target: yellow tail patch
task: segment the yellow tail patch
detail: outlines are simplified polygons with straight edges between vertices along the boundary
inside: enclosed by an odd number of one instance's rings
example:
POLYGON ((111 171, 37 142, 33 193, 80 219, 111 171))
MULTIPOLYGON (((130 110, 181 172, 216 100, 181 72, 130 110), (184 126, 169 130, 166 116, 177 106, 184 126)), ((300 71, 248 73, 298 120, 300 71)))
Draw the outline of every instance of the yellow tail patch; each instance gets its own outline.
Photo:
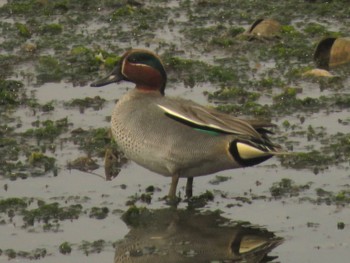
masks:
POLYGON ((270 152, 265 152, 257 148, 250 145, 239 142, 237 142, 237 150, 241 158, 246 160, 266 156, 272 155, 271 154, 270 152))

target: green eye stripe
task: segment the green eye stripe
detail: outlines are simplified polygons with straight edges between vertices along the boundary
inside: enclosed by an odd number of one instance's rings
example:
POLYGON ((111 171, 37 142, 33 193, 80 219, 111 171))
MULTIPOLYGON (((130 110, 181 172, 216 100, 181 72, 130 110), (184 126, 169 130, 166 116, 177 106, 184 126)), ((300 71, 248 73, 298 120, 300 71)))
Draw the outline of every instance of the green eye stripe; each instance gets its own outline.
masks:
POLYGON ((166 74, 164 68, 162 64, 158 58, 151 54, 139 52, 137 52, 130 54, 130 55, 127 59, 128 62, 135 64, 142 64, 147 65, 155 69, 160 72, 163 77, 167 75, 166 74))

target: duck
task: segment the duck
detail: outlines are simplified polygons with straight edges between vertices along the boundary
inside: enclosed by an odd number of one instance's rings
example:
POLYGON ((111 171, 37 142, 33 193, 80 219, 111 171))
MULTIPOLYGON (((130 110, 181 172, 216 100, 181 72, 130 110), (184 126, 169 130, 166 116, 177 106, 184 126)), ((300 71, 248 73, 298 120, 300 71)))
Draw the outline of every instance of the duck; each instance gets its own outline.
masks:
POLYGON ((280 153, 282 147, 272 142, 269 137, 270 129, 274 125, 267 121, 253 120, 245 120, 199 104, 193 101, 181 98, 164 96, 167 82, 167 74, 161 58, 153 52, 145 49, 130 49, 123 54, 112 71, 106 76, 91 83, 91 87, 101 87, 113 83, 130 82, 135 84, 135 88, 130 90, 117 101, 111 116, 111 132, 115 141, 127 158, 147 169, 158 174, 171 178, 171 184, 167 197, 173 201, 177 196, 177 186, 180 178, 187 178, 185 194, 188 199, 193 195, 193 178, 211 174, 225 170, 253 166, 261 163, 280 153))

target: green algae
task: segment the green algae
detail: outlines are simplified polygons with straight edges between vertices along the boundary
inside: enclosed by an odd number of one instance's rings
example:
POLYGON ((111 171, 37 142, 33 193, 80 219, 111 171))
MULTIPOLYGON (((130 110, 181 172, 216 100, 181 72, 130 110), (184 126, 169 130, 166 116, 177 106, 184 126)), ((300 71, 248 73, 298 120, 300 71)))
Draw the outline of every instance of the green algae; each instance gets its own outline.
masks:
POLYGON ((328 155, 316 150, 314 150, 310 152, 306 152, 294 153, 292 154, 287 156, 281 157, 281 164, 286 167, 296 169, 301 169, 305 168, 312 169, 318 168, 316 169, 325 169, 335 161, 331 159, 328 155))
POLYGON ((20 23, 16 23, 15 25, 18 31, 18 34, 22 37, 26 38, 30 38, 32 34, 29 28, 24 24, 20 23))
POLYGON ((27 130, 26 132, 19 134, 15 133, 14 130, 5 126, 3 132, 0 132, 4 137, 0 141, 1 145, 0 150, 1 162, 0 174, 11 179, 9 180, 25 179, 30 176, 42 176, 52 172, 56 176, 58 171, 55 158, 46 153, 46 151, 55 152, 56 146, 53 142, 58 133, 52 131, 64 125, 64 120, 58 120, 56 123, 55 129, 52 129, 52 122, 48 121, 40 122, 35 122, 34 125, 42 125, 46 128, 41 127, 37 129, 27 130), (37 138, 39 142, 43 142, 39 145, 32 145, 25 140, 28 136, 37 138))
POLYGON ((125 5, 125 6, 120 7, 115 10, 112 15, 113 19, 118 19, 124 17, 130 16, 134 14, 136 9, 133 7, 129 5, 125 5))
POLYGON ((100 3, 97 3, 89 1, 77 1, 67 0, 49 1, 27 0, 18 1, 10 2, 4 5, 0 9, 0 13, 4 14, 5 13, 20 16, 41 16, 48 17, 53 15, 57 15, 64 14, 69 11, 80 10, 84 10, 84 11, 96 9, 99 7, 100 3))
POLYGON ((338 133, 329 137, 329 139, 326 144, 322 147, 323 151, 329 155, 330 156, 330 160, 335 164, 339 164, 343 162, 349 162, 350 160, 350 134, 348 133, 339 133, 338 131, 338 133))
POLYGON ((214 99, 218 99, 226 103, 217 106, 218 109, 224 112, 238 114, 261 116, 268 116, 289 114, 293 112, 304 112, 308 111, 313 112, 319 112, 322 108, 333 109, 340 109, 349 108, 350 104, 348 95, 339 96, 335 95, 326 97, 327 96, 321 96, 317 98, 306 97, 302 99, 298 99, 298 89, 290 87, 285 89, 282 93, 273 96, 273 104, 269 105, 262 105, 253 101, 258 98, 259 94, 257 93, 251 93, 243 90, 242 93, 239 88, 237 94, 235 90, 219 90, 213 93, 209 93, 208 98, 212 100, 214 99), (235 104, 228 103, 230 99, 235 101, 235 104))
POLYGON ((109 243, 104 240, 101 239, 90 242, 91 241, 85 241, 85 240, 79 245, 78 249, 82 251, 84 254, 88 256, 90 254, 97 253, 101 253, 108 244, 109 243))
POLYGON ((341 206, 345 206, 350 204, 350 191, 348 187, 345 187, 347 188, 337 191, 328 191, 322 188, 316 188, 315 190, 316 194, 316 198, 308 198, 306 197, 300 198, 300 201, 310 202, 311 203, 321 205, 321 204, 332 205, 341 206))
POLYGON ((99 96, 96 96, 92 98, 91 97, 87 97, 83 99, 74 99, 69 102, 66 103, 67 106, 74 107, 79 107, 82 112, 85 108, 93 108, 94 110, 98 110, 102 109, 103 105, 107 101, 99 96))
MULTIPOLYGON (((241 27, 236 27, 232 26, 228 27, 222 24, 206 27, 201 26, 195 27, 185 27, 182 31, 186 37, 191 38, 192 40, 202 44, 207 43, 214 47, 223 47, 227 48, 233 45, 237 44, 236 36, 244 32, 244 29, 241 27)), ((208 44, 206 48, 209 48, 208 44)))
POLYGON ((150 204, 152 201, 153 193, 155 192, 146 191, 151 189, 145 189, 145 193, 138 194, 138 193, 135 194, 131 196, 130 195, 126 203, 127 206, 132 207, 136 206, 136 203, 139 202, 147 204, 150 204))
POLYGON ((320 226, 319 223, 311 222, 307 222, 306 226, 309 228, 318 228, 320 226))
POLYGON ((59 24, 51 23, 53 24, 49 24, 43 25, 40 27, 40 33, 43 34, 52 35, 56 35, 61 34, 63 30, 63 26, 59 24))
POLYGON ((104 219, 108 216, 109 212, 109 209, 106 207, 93 207, 90 209, 89 216, 91 218, 100 219, 98 220, 104 219))
POLYGON ((280 107, 284 108, 284 107, 288 108, 295 107, 299 107, 301 103, 301 101, 296 98, 298 92, 297 88, 290 88, 292 87, 285 89, 284 92, 273 97, 275 107, 277 108, 280 107))
POLYGON ((51 231, 55 232, 59 231, 60 226, 59 222, 65 220, 69 220, 78 219, 78 218, 82 212, 82 206, 79 204, 75 204, 68 206, 63 207, 57 203, 48 203, 48 204, 41 200, 37 200, 38 208, 31 208, 30 204, 36 199, 30 198, 32 199, 25 198, 21 199, 17 198, 8 198, 6 199, 0 200, 0 213, 7 213, 10 219, 16 216, 21 216, 23 221, 23 227, 28 229, 30 226, 34 226, 34 224, 41 226, 44 231, 51 231))
POLYGON ((22 103, 25 96, 24 90, 23 89, 24 85, 22 82, 13 80, 4 80, 0 79, 0 106, 18 105, 22 103))
POLYGON ((346 133, 339 133, 332 135, 328 135, 322 127, 315 128, 311 126, 308 126, 307 132, 303 133, 309 141, 313 140, 319 142, 321 146, 320 150, 312 150, 308 152, 300 152, 280 157, 281 165, 291 168, 296 169, 308 169, 313 170, 315 174, 326 169, 330 166, 335 165, 337 166, 342 163, 346 163, 350 161, 349 155, 350 151, 350 135, 346 133))
POLYGON ((9 210, 16 211, 22 211, 28 207, 28 201, 23 199, 14 197, 15 198, 9 198, 0 200, 0 213, 5 213, 9 211, 9 210))
POLYGON ((327 29, 327 27, 318 23, 311 22, 313 23, 309 23, 304 26, 303 31, 310 36, 315 37, 315 36, 318 37, 323 36, 330 35, 330 33, 327 29))
POLYGON ((112 55, 108 55, 105 60, 104 62, 104 66, 105 65, 107 69, 111 70, 117 65, 118 64, 116 63, 120 61, 120 57, 112 55))
POLYGON ((198 82, 206 82, 233 83, 237 78, 233 71, 227 68, 220 66, 215 66, 204 62, 181 58, 165 54, 163 58, 167 68, 170 74, 176 74, 176 78, 179 78, 183 80, 186 86, 192 87, 198 82))
POLYGON ((8 258, 9 260, 12 259, 16 258, 16 254, 15 250, 11 249, 6 249, 4 252, 4 253, 8 258))
POLYGON ((49 102, 43 105, 41 105, 41 108, 40 106, 42 112, 49 112, 54 111, 55 107, 54 106, 54 102, 52 101, 50 102, 49 102))
POLYGON ((37 76, 37 80, 38 84, 43 84, 49 82, 59 82, 63 79, 64 75, 64 68, 66 67, 62 62, 55 58, 51 56, 41 56, 39 59, 38 64, 36 68, 39 74, 37 76))
POLYGON ((57 201, 61 201, 67 204, 68 203, 84 204, 89 202, 91 199, 90 197, 86 196, 75 195, 72 195, 68 196, 59 196, 50 198, 50 200, 57 201))
POLYGON ((130 206, 128 209, 122 216, 123 221, 129 226, 138 227, 142 225, 142 222, 145 222, 144 218, 150 217, 151 213, 147 208, 138 207, 133 205, 134 206, 130 206))
POLYGON ((270 192, 273 197, 277 198, 286 197, 299 196, 300 192, 310 189, 310 183, 308 184, 302 185, 298 185, 292 180, 287 178, 283 178, 281 181, 273 183, 273 184, 270 188, 270 192))
POLYGON ((7 12, 8 14, 21 15, 25 15, 33 13, 38 11, 38 7, 39 8, 43 6, 39 4, 39 1, 33 0, 27 0, 25 1, 18 1, 6 4, 5 5, 1 7, 0 11, 3 12, 7 12))
POLYGON ((17 1, 8 3, 1 7, 0 10, 1 13, 5 12, 9 14, 20 15, 29 15, 34 14, 38 15, 38 13, 42 12, 45 7, 45 5, 40 3, 40 1, 32 0, 25 0, 23 1, 17 1))
MULTIPOLYGON (((0 76, 1 82, 5 81, 3 79, 9 78, 13 72, 14 65, 15 65, 20 61, 19 57, 16 56, 12 54, 10 55, 0 54, 0 76)), ((5 49, 7 49, 4 45, 4 43, 3 42, 0 46, 1 47, 5 49)), ((13 48, 14 46, 12 43, 10 47, 13 48)))
POLYGON ((51 171, 55 169, 55 165, 56 159, 52 157, 49 157, 44 154, 41 152, 32 152, 28 158, 28 161, 31 166, 36 167, 43 167, 44 171, 46 172, 51 171))
POLYGON ((98 129, 93 129, 86 131, 84 130, 79 133, 74 134, 73 141, 80 146, 80 149, 84 151, 89 155, 87 156, 97 156, 104 157, 106 148, 111 147, 116 147, 111 138, 109 133, 109 129, 107 128, 96 128, 98 129))
POLYGON ((228 113, 232 113, 235 115, 248 115, 264 117, 268 118, 272 115, 272 111, 268 105, 262 105, 258 103, 254 102, 247 102, 242 105, 240 104, 226 104, 218 105, 217 108, 219 110, 228 113))
POLYGON ((156 188, 152 185, 151 185, 147 187, 146 186, 145 192, 147 193, 151 193, 155 192, 156 188))
POLYGON ((241 103, 243 103, 247 101, 256 101, 260 96, 260 94, 256 92, 250 92, 242 88, 234 87, 222 87, 221 89, 211 93, 208 93, 208 99, 211 100, 215 99, 216 100, 233 101, 241 103))
POLYGON ((37 248, 31 251, 21 251, 23 250, 17 251, 13 249, 5 249, 3 252, 4 255, 8 257, 8 260, 17 259, 17 260, 21 259, 32 260, 38 260, 43 258, 47 256, 47 250, 44 248, 37 248))
POLYGON ((64 72, 64 76, 74 83, 74 85, 86 85, 87 81, 91 80, 91 77, 89 75, 98 71, 99 60, 96 57, 96 51, 83 45, 78 45, 73 47, 70 51, 69 55, 65 59, 68 66, 64 72))
POLYGON ((87 172, 95 170, 99 168, 99 166, 96 161, 90 157, 86 156, 81 156, 83 157, 79 157, 74 160, 70 161, 67 166, 68 169, 76 169, 78 170, 87 172))
POLYGON ((276 88, 281 88, 286 87, 286 82, 279 77, 277 77, 267 76, 258 81, 256 84, 259 88, 259 89, 264 88, 269 88, 267 89, 276 88))
POLYGON ((25 251, 18 251, 16 257, 29 259, 32 260, 36 260, 44 258, 47 254, 47 250, 44 248, 37 248, 29 252, 25 251))
POLYGON ((209 38, 213 38, 218 36, 218 34, 222 34, 226 31, 226 27, 220 24, 221 25, 206 27, 193 27, 184 28, 183 32, 185 36, 190 37, 194 40, 200 42, 204 41, 207 42, 209 38))
POLYGON ((71 253, 72 249, 72 248, 71 244, 67 242, 63 242, 63 243, 59 245, 59 252, 64 255, 69 254, 71 253))
POLYGON ((216 175, 214 179, 210 180, 209 183, 213 185, 219 185, 221 183, 228 181, 230 178, 231 180, 231 177, 225 176, 216 175))
POLYGON ((23 133, 24 136, 37 138, 39 140, 48 140, 53 141, 60 135, 65 132, 67 132, 69 125, 68 118, 63 118, 55 121, 51 120, 49 120, 43 121, 33 125, 38 125, 39 127, 35 129, 29 129, 23 133))
MULTIPOLYGON (((36 111, 36 118, 41 118, 42 111, 52 114, 61 109, 60 103, 39 104, 36 100, 29 101, 25 96, 27 86, 34 82, 24 75, 38 76, 37 84, 63 81, 69 85, 83 86, 96 77, 97 71, 109 71, 119 60, 119 55, 129 47, 146 46, 160 54, 170 54, 182 61, 175 67, 165 59, 170 81, 175 85, 183 81, 187 87, 194 87, 201 82, 217 90, 217 98, 211 97, 212 101, 220 100, 219 109, 229 113, 267 117, 277 117, 272 120, 289 120, 283 126, 286 131, 283 135, 303 149, 317 150, 280 160, 282 164, 293 169, 324 169, 328 166, 339 167, 349 162, 348 134, 329 135, 329 131, 303 124, 295 125, 292 118, 300 114, 312 120, 321 112, 330 112, 349 109, 349 100, 346 95, 348 71, 343 69, 332 72, 340 77, 332 80, 304 79, 300 77, 303 69, 312 67, 312 56, 316 41, 326 34, 342 35, 347 33, 349 8, 341 1, 331 1, 312 4, 305 1, 277 2, 271 5, 257 1, 179 1, 181 11, 164 1, 147 2, 145 8, 128 0, 128 6, 122 1, 25 1, 10 1, 0 9, 3 18, 12 17, 26 27, 30 34, 22 36, 15 24, 0 22, 0 29, 4 40, 0 45, 3 52, 0 56, 0 79, 18 79, 26 85, 11 92, 5 89, 4 99, 0 104, 7 109, 20 106, 29 111, 36 111), (243 42, 236 35, 258 17, 275 17, 284 24, 280 38, 270 42, 243 42), (319 97, 305 98, 304 93, 310 92, 309 87, 316 87, 327 92, 319 97), (168 29, 176 40, 163 38, 152 31, 156 29, 162 32, 168 29), (29 37, 35 48, 27 52, 21 47, 29 37), (102 22, 96 29, 89 31, 90 20, 102 22), (335 29, 328 29, 332 25, 325 17, 330 17, 339 23, 335 29), (57 23, 58 27, 51 32, 43 28, 57 23), (231 93, 226 91, 219 93, 222 87, 233 89, 231 93), (320 25, 317 18, 320 14, 323 18, 320 25), (153 11, 153 5, 163 6, 153 11), (128 11, 114 17, 118 11, 128 11), (188 22, 182 22, 183 17, 188 18, 188 22), (265 70, 271 64, 272 70, 265 70), (216 60, 216 56, 226 58, 216 60), (308 140, 306 144, 302 142, 304 138, 308 140), (102 53, 102 60, 97 57, 102 53), (42 57, 49 57, 46 62, 42 57), (27 71, 28 65, 32 72, 27 71)), ((117 149, 105 132, 83 132, 78 135, 73 133, 71 125, 52 136, 39 130, 26 137, 16 133, 16 125, 21 125, 5 110, 1 116, 1 150, 0 173, 13 178, 24 178, 32 172, 29 157, 36 152, 51 157, 46 151, 61 151, 60 147, 50 146, 58 143, 63 136, 68 143, 79 142, 74 147, 88 155, 93 155, 98 163, 104 155, 105 148, 111 144, 117 149), (38 139, 40 145, 33 146, 32 138, 38 139)), ((347 189, 337 189, 329 195, 311 200, 318 204, 346 205, 348 196, 347 189)), ((42 129, 53 124, 43 124, 41 120, 34 123, 33 130, 42 129)), ((47 231, 55 231, 57 225, 51 221, 44 226, 47 231)), ((247 200, 242 198, 237 201, 241 207, 247 200)), ((15 250, 6 254, 17 255, 15 250)), ((283 132, 277 131, 277 138, 283 132)), ((65 143, 60 146, 64 151, 65 143)), ((75 105, 80 108, 90 107, 75 105)))
POLYGON ((142 193, 139 199, 141 202, 148 204, 150 204, 152 200, 152 194, 150 193, 142 193))
POLYGON ((338 222, 337 225, 337 229, 342 230, 345 228, 345 223, 343 222, 338 222))
POLYGON ((213 201, 214 199, 214 195, 212 192, 207 190, 205 193, 201 194, 198 196, 192 196, 188 201, 188 208, 190 209, 194 209, 201 208, 207 205, 208 203, 213 201))
POLYGON ((82 211, 82 206, 79 204, 62 207, 56 202, 47 204, 46 203, 42 204, 37 208, 32 209, 23 211, 23 220, 26 227, 32 226, 37 222, 41 222, 47 224, 53 222, 57 224, 59 221, 66 220, 71 220, 78 219, 82 211))

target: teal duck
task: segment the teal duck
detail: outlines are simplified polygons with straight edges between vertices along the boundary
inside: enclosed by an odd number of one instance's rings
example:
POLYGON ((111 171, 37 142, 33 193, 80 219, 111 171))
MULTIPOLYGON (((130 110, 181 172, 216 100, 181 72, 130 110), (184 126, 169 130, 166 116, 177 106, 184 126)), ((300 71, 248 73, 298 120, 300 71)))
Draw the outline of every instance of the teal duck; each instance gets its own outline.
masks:
POLYGON ((167 75, 161 60, 156 54, 147 50, 139 49, 131 49, 122 55, 121 59, 109 75, 91 84, 92 87, 100 87, 114 82, 129 81, 136 85, 135 89, 130 90, 117 102, 111 117, 111 131, 116 142, 127 157, 142 166, 156 173, 173 178, 168 196, 171 199, 175 198, 178 181, 180 177, 187 178, 186 192, 187 198, 192 196, 193 177, 211 174, 223 170, 250 166, 258 164, 281 152, 279 146, 271 142, 268 136, 269 130, 265 129, 273 125, 269 122, 249 120, 244 120, 200 105, 189 100, 164 96, 167 79, 167 75))

